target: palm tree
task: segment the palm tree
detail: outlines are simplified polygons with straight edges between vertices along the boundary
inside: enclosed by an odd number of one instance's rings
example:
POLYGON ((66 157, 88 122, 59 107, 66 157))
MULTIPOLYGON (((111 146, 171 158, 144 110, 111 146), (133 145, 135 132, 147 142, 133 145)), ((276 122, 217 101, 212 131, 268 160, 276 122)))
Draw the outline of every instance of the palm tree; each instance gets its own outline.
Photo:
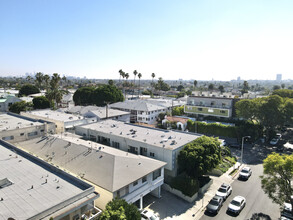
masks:
MULTIPOLYGON (((119 72, 120 78, 119 77, 119 82, 120 84, 121 76, 122 78, 124 72, 123 72, 121 68, 118 72, 119 72)), ((123 76, 123 78, 124 78, 124 77, 123 76)))
POLYGON ((139 93, 138 93, 140 96, 140 79, 142 76, 142 74, 140 73, 138 73, 139 83, 139 93))
POLYGON ((50 82, 50 76, 46 74, 45 76, 44 74, 44 79, 46 91, 48 92, 49 88, 49 82, 50 84, 49 80, 50 82))
MULTIPOLYGON (((151 74, 152 80, 152 84, 151 82, 152 85, 152 89, 154 85, 153 84, 153 80, 155 77, 155 73, 153 73, 151 74)), ((153 91, 152 92, 153 94, 153 91)))
POLYGON ((43 88, 42 83, 43 85, 44 75, 42 72, 37 72, 35 76, 35 78, 36 86, 41 90, 43 88))
POLYGON ((47 96, 50 101, 54 101, 54 103, 58 105, 61 101, 64 91, 63 91, 59 89, 61 78, 59 74, 58 73, 54 73, 51 78, 50 84, 50 88, 48 92, 47 90, 47 96))
POLYGON ((135 85, 135 79, 137 74, 138 74, 137 70, 134 70, 133 75, 134 73, 134 87, 135 85))
POLYGON ((129 77, 129 73, 125 73, 126 82, 126 84, 129 77))

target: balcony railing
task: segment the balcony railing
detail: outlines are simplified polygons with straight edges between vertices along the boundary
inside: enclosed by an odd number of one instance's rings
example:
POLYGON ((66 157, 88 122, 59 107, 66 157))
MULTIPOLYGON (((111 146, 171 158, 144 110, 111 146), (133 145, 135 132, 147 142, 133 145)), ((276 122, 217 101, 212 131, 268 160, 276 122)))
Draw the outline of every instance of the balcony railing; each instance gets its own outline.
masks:
POLYGON ((212 108, 227 109, 231 109, 232 107, 233 106, 229 106, 215 105, 211 105, 203 104, 193 103, 195 104, 191 103, 187 103, 186 106, 190 106, 201 107, 212 108))

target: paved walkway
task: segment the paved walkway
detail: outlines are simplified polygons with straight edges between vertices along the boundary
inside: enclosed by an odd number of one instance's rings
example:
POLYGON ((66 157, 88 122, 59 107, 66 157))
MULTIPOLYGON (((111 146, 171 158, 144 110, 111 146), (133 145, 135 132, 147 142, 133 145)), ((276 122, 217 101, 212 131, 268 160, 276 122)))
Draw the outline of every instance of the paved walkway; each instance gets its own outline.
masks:
POLYGON ((219 177, 210 176, 213 182, 204 195, 199 197, 195 202, 189 203, 180 198, 179 198, 172 194, 163 190, 162 193, 162 198, 153 200, 152 204, 147 204, 146 208, 154 212, 159 214, 161 219, 167 219, 165 220, 174 219, 200 219, 203 214, 204 214, 205 208, 220 186, 223 183, 231 184, 237 176, 238 172, 233 175, 235 176, 229 176, 229 173, 235 168, 231 167, 226 173, 219 177))

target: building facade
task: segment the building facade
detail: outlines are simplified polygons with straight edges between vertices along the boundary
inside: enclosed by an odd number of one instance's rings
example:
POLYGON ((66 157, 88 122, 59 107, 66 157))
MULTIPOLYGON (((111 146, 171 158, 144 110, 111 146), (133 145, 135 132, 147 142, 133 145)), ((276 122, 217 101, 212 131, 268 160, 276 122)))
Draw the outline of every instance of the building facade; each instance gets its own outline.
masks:
POLYGON ((187 103, 184 108, 184 112, 190 114, 192 114, 198 116, 212 116, 217 117, 228 118, 232 117, 233 113, 234 103, 234 98, 214 97, 195 96, 191 96, 187 98, 187 103))

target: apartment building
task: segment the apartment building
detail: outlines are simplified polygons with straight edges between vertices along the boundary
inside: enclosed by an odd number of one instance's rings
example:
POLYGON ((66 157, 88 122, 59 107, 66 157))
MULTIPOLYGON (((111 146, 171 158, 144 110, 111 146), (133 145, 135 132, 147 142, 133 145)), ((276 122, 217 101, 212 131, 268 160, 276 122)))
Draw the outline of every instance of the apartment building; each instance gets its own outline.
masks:
POLYGON ((113 119, 126 122, 130 122, 130 112, 118 110, 116 109, 112 109, 106 106, 105 107, 91 106, 76 106, 66 109, 64 109, 64 112, 67 112, 72 114, 77 115, 83 116, 87 118, 96 118, 97 121, 99 121, 107 119, 113 119))
POLYGON ((66 113, 59 111, 55 111, 48 109, 44 109, 42 110, 38 110, 23 112, 20 113, 21 115, 36 119, 40 119, 49 121, 56 124, 56 132, 59 133, 67 131, 73 131, 75 128, 75 126, 91 123, 98 121, 94 118, 86 118, 82 116, 78 116, 66 113))
POLYGON ((99 199, 95 201, 95 205, 104 210, 107 203, 116 197, 121 198, 130 203, 138 202, 140 207, 143 208, 143 197, 150 193, 160 198, 161 186, 164 181, 164 167, 166 163, 139 155, 132 154, 110 147, 90 141, 80 139, 80 136, 69 133, 38 138, 24 142, 17 143, 17 146, 36 155, 45 161, 71 173, 93 185, 100 195, 99 199))
POLYGON ((84 215, 88 214, 87 219, 93 219, 97 216, 94 213, 98 212, 98 209, 94 207, 94 200, 99 199, 99 194, 95 192, 95 188, 89 184, 35 157, 0 139, 0 219, 15 219, 19 220, 30 219, 53 219, 60 220, 79 219, 84 215))
POLYGON ((7 113, 3 114, 0 114, 0 138, 2 139, 13 143, 14 142, 22 141, 33 138, 42 136, 48 133, 55 133, 55 124, 52 123, 44 120, 38 120, 12 113, 7 113))
POLYGON ((212 116, 219 117, 228 118, 232 117, 235 99, 231 98, 219 97, 195 96, 189 96, 187 99, 187 103, 184 108, 184 112, 189 114, 193 114, 197 116, 212 116))
POLYGON ((9 107, 13 104, 17 102, 23 101, 19 98, 14 96, 15 95, 10 95, 4 94, 0 97, 0 112, 5 112, 9 111, 9 107))
POLYGON ((83 136, 83 137, 99 143, 131 153, 148 157, 168 163, 165 165, 165 177, 177 175, 177 157, 181 149, 187 144, 201 136, 197 134, 187 133, 177 131, 158 129, 129 124, 114 120, 107 120, 87 125, 76 127, 76 134, 83 136))
POLYGON ((172 107, 184 105, 181 102, 177 101, 173 101, 169 99, 148 99, 146 100, 129 100, 122 102, 114 103, 110 105, 110 108, 130 112, 130 122, 133 123, 137 123, 135 122, 150 124, 155 124, 158 116, 161 113, 166 112, 170 112, 172 108, 172 107))

